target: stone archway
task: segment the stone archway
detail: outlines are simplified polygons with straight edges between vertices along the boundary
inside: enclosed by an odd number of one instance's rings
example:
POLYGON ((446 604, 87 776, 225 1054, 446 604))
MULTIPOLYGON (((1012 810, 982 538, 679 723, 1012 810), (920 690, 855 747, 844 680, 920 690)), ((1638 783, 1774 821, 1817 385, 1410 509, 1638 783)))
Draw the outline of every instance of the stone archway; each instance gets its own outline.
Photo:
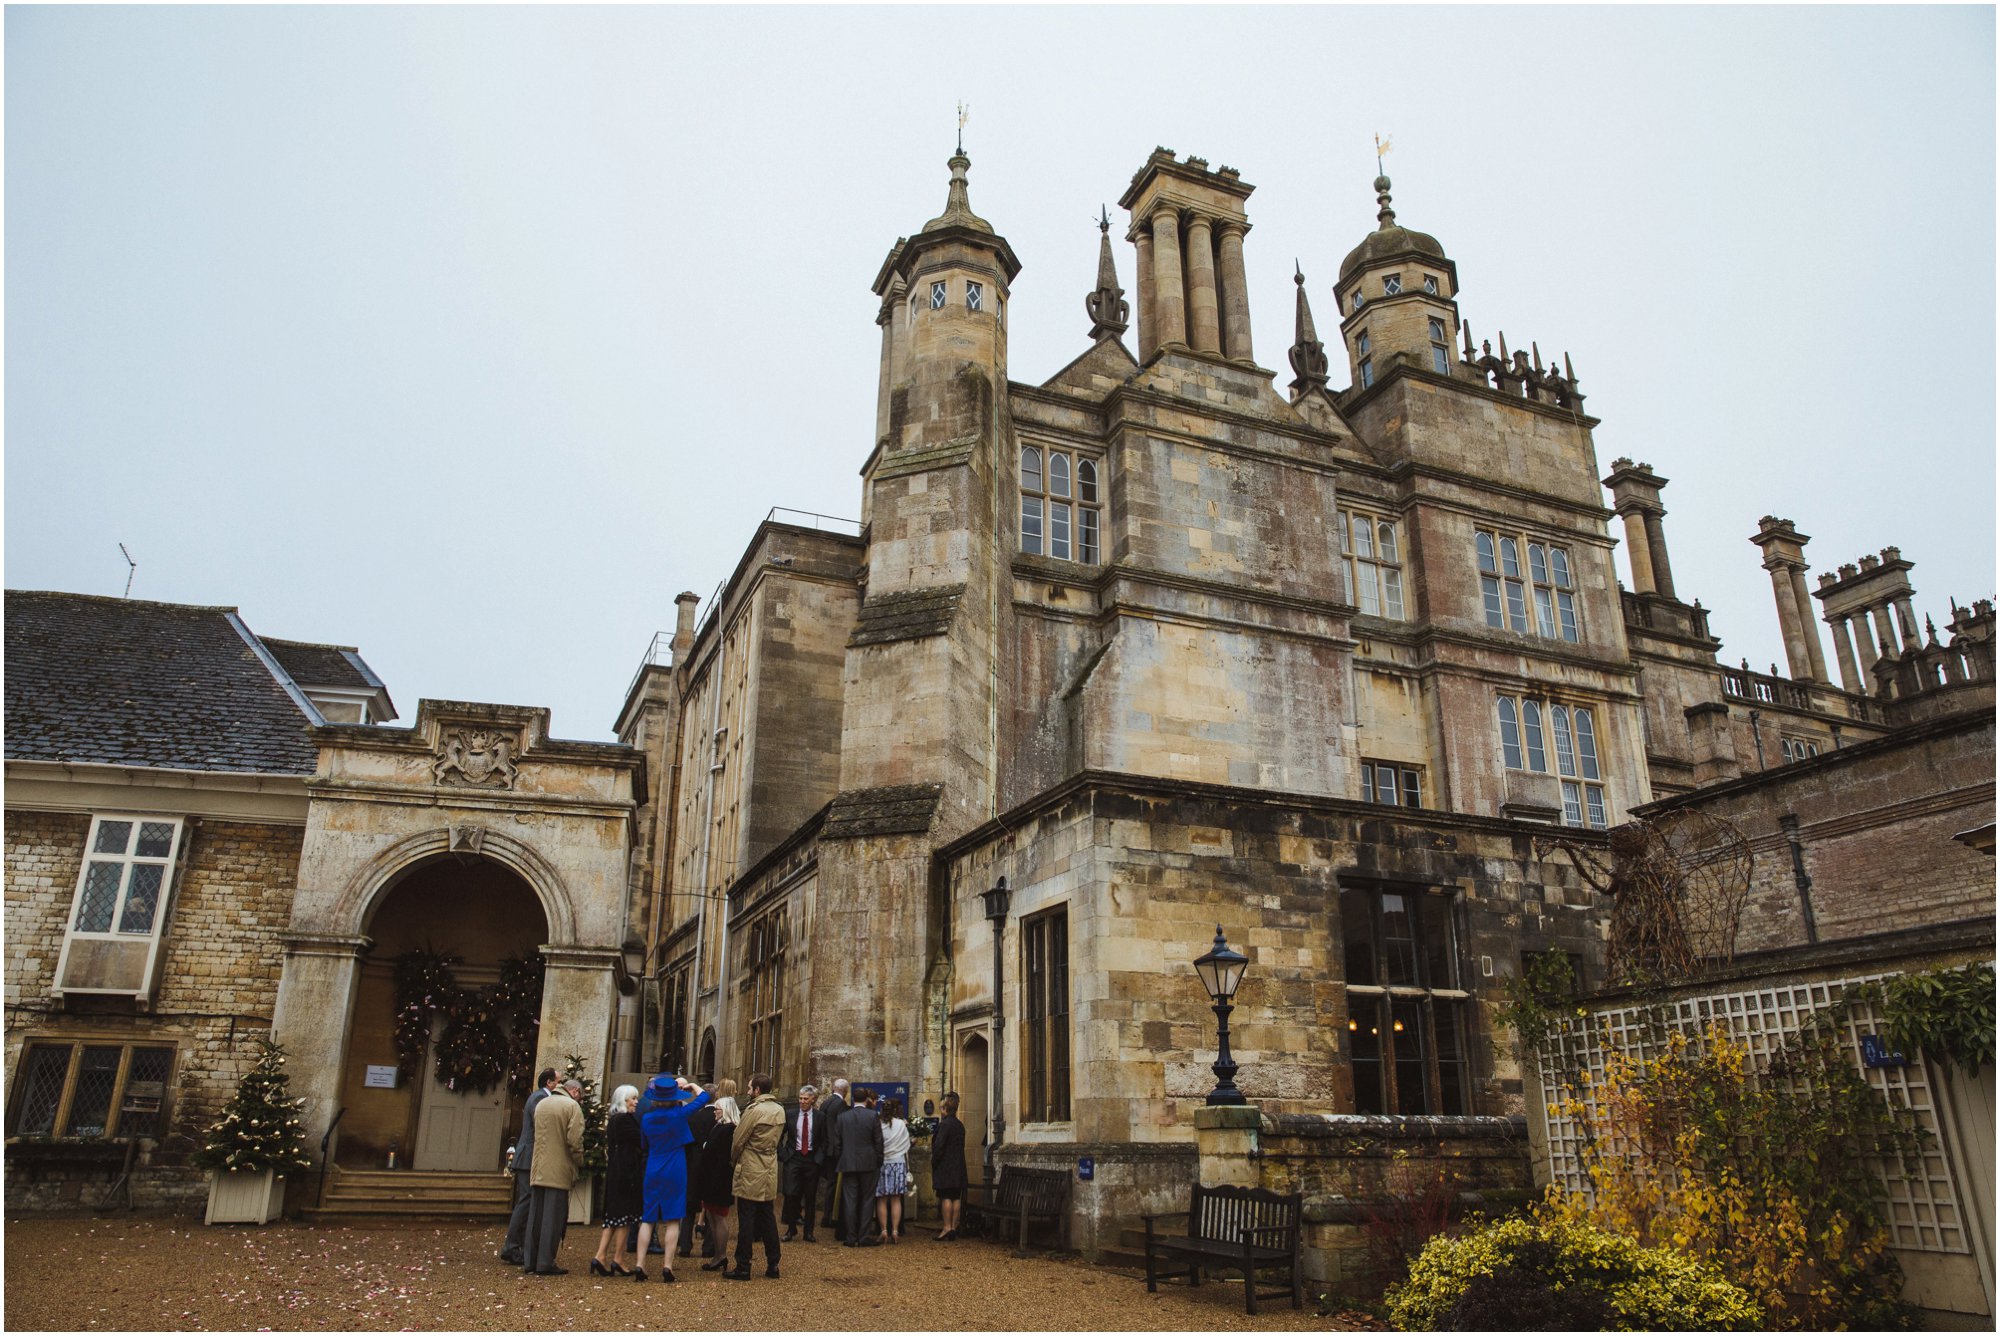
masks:
MULTIPOLYGON (((427 948, 457 957, 453 971, 460 988, 479 992, 495 985, 504 960, 537 958, 548 941, 549 923, 533 887, 507 864, 482 855, 434 855, 401 869, 368 901, 363 929, 373 945, 361 961, 349 1026, 340 1099, 343 1114, 335 1161, 346 1168, 381 1168, 395 1149, 399 1166, 422 1171, 467 1171, 499 1168, 507 1139, 518 1132, 519 1104, 504 1081, 483 1091, 439 1079, 431 1050, 414 1078, 390 1075, 397 1064, 395 968, 406 953, 427 948)), ((442 1020, 433 1025, 433 1045, 442 1029, 442 1020)))

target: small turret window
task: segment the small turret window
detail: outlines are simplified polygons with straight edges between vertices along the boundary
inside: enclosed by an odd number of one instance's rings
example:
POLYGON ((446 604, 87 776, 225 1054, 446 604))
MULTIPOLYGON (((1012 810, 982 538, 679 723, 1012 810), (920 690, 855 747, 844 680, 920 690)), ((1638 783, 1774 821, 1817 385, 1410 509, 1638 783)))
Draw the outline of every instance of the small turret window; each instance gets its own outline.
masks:
POLYGON ((1371 352, 1371 344, 1368 332, 1364 330, 1357 335, 1357 351, 1366 358, 1371 352))
POLYGON ((1383 280, 1383 290, 1385 295, 1399 295, 1402 291, 1402 284, 1401 275, 1387 275, 1383 280))
POLYGON ((1426 275, 1423 280, 1424 291, 1428 294, 1437 295, 1440 291, 1438 279, 1434 276, 1426 275))
POLYGON ((982 308, 983 292, 981 283, 967 281, 966 286, 966 307, 968 311, 979 312, 982 308))
POLYGON ((941 309, 947 304, 947 284, 943 281, 936 281, 932 284, 930 305, 932 310, 941 309))
POLYGON ((1433 341, 1442 342, 1446 340, 1446 332, 1443 320, 1433 317, 1428 319, 1428 328, 1429 336, 1433 341))
POLYGON ((1353 310, 1358 311, 1365 305, 1365 296, 1361 289, 1357 288, 1352 294, 1351 305, 1353 310))
POLYGON ((1360 364, 1361 380, 1364 389, 1372 386, 1374 379, 1372 360, 1364 359, 1360 364))

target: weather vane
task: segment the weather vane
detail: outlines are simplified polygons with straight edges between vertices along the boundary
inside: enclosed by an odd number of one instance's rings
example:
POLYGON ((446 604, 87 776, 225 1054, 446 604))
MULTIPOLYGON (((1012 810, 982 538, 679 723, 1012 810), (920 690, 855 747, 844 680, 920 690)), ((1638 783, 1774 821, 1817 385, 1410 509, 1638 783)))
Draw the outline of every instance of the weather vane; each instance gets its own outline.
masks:
POLYGON ((1376 132, 1374 136, 1375 146, 1375 152, 1378 164, 1378 175, 1384 174, 1382 159, 1391 149, 1390 138, 1376 132))
POLYGON ((969 105, 960 101, 957 105, 957 122, 958 132, 957 151, 961 156, 963 153, 963 131, 968 119, 969 105))
POLYGON ((1102 204, 1099 209, 1101 214, 1099 223, 1100 231, 1107 234, 1109 230, 1108 209, 1102 204))

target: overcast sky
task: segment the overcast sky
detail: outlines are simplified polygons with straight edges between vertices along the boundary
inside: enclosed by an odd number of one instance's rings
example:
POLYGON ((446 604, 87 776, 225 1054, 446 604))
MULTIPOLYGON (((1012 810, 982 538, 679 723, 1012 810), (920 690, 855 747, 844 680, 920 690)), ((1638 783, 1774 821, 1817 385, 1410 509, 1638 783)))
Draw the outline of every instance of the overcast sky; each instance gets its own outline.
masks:
POLYGON ((1459 267, 1463 313, 1477 334, 1571 354, 1594 416, 1599 463, 1631 455, 1669 477, 1666 527, 1679 593, 1709 605, 1726 661, 1783 662, 1770 585, 1748 538, 1765 512, 1795 519, 1816 572, 1894 543, 1913 561, 1919 614, 1995 592, 1995 41, 1993 9, 510 9, 8 8, 5 18, 5 583, 117 595, 126 543, 139 561, 134 597, 236 605, 262 634, 359 645, 410 720, 420 696, 549 705, 558 735, 609 738, 623 691, 681 589, 709 597, 772 505, 853 517, 873 429, 879 335, 869 286, 888 247, 942 209, 957 100, 969 102, 972 202, 1021 256, 1010 326, 1012 378, 1039 383, 1086 347, 1099 203, 1114 202, 1155 144, 1236 166, 1255 187, 1246 252, 1258 359, 1288 382, 1293 257, 1303 264, 1323 332, 1338 323, 1330 291, 1339 259, 1374 225, 1372 132, 1389 132, 1398 221, 1436 235, 1459 267))

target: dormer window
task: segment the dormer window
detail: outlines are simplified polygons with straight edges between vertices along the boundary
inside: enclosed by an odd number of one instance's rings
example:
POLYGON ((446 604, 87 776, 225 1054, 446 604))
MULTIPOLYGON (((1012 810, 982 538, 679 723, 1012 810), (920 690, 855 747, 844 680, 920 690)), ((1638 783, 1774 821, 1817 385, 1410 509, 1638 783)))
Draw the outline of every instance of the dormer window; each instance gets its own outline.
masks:
POLYGON ((1424 291, 1431 295, 1438 295, 1440 290, 1438 279, 1434 276, 1426 275, 1423 280, 1424 291))
POLYGON ((982 308, 983 293, 981 283, 967 281, 966 286, 965 305, 969 312, 979 312, 982 308))
POLYGON ((947 304, 947 284, 942 280, 932 282, 930 305, 933 310, 941 309, 947 304))
POLYGON ((1402 292, 1402 280, 1399 274, 1385 276, 1383 280, 1383 290, 1385 295, 1390 296, 1397 295, 1402 292))

